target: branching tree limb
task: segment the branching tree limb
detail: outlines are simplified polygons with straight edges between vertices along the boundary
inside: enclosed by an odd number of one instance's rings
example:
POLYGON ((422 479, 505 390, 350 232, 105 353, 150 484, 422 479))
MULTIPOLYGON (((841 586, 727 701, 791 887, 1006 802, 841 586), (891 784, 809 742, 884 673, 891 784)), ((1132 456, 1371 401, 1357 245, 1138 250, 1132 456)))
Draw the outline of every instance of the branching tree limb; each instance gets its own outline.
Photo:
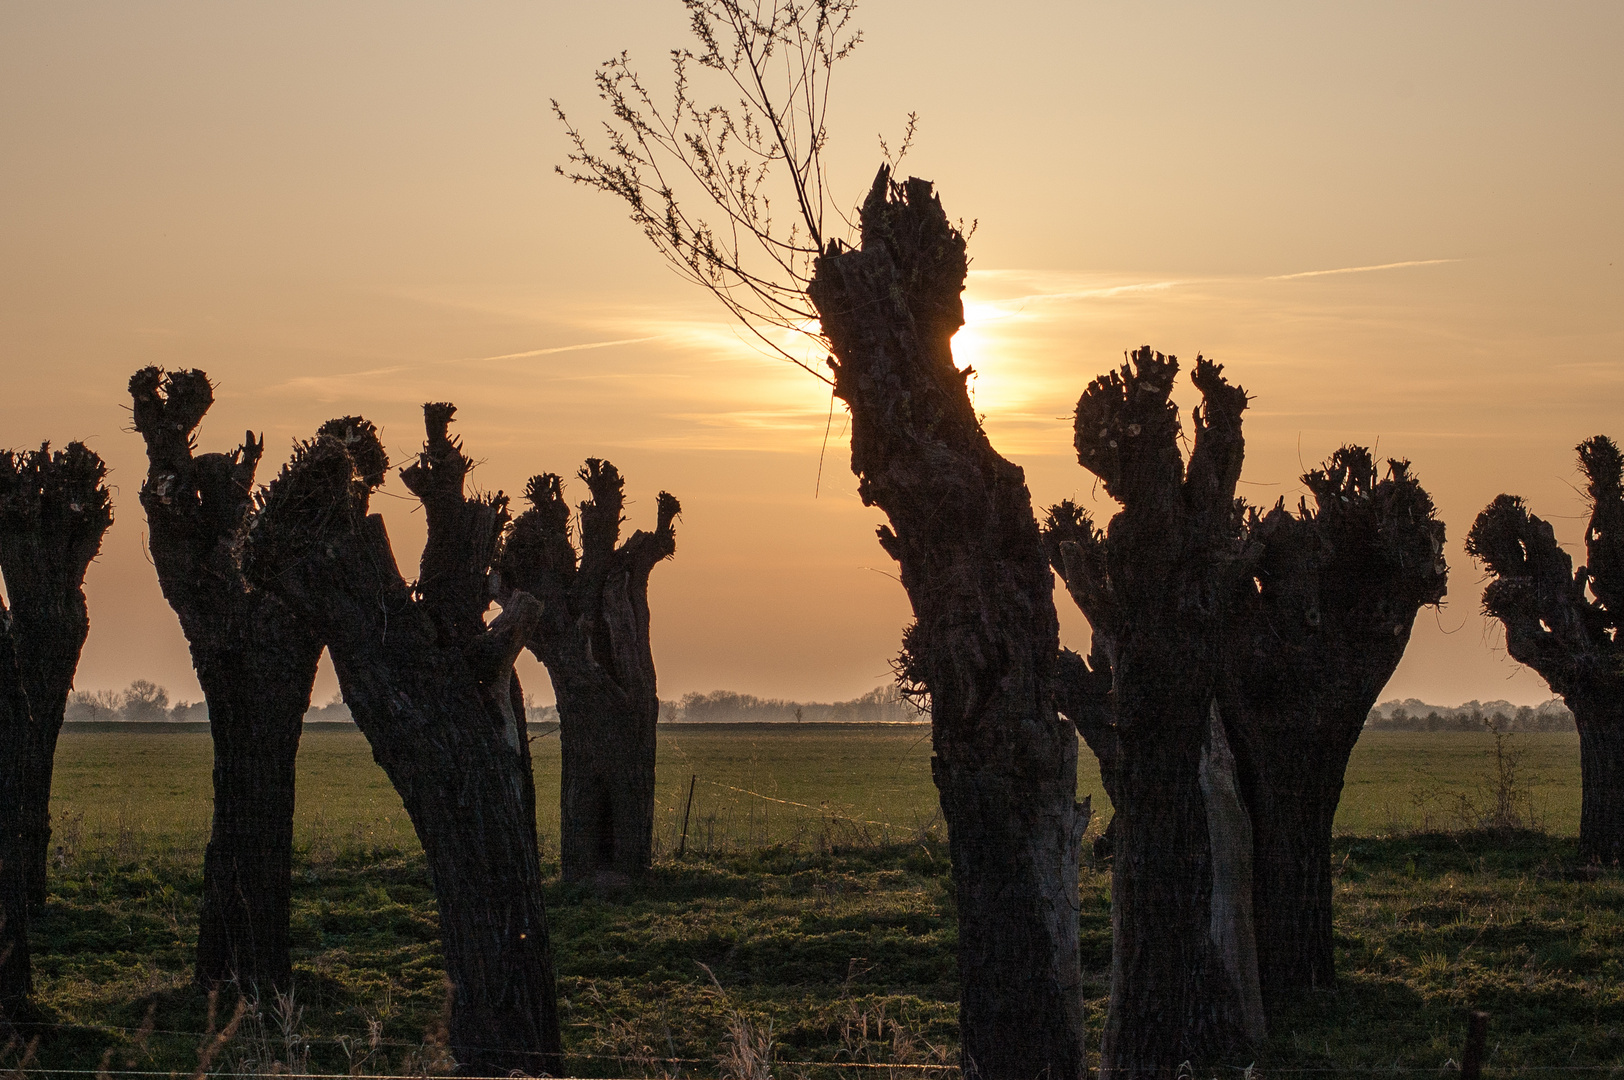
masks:
MULTIPOLYGON (((613 118, 603 123, 604 150, 594 150, 585 133, 573 126, 556 100, 552 105, 574 148, 560 175, 620 198, 651 243, 683 277, 709 290, 767 349, 827 382, 829 378, 784 345, 776 330, 809 337, 819 351, 826 347, 805 292, 816 260, 832 236, 830 200, 825 177, 826 121, 832 70, 863 40, 852 24, 855 0, 684 0, 697 47, 672 50, 672 99, 662 106, 622 52, 599 66, 596 85, 613 118), (732 102, 704 104, 691 81, 695 70, 714 76, 732 102), (788 212, 774 216, 774 194, 788 204, 788 212)), ((911 116, 895 161, 907 152, 916 118, 911 116)))

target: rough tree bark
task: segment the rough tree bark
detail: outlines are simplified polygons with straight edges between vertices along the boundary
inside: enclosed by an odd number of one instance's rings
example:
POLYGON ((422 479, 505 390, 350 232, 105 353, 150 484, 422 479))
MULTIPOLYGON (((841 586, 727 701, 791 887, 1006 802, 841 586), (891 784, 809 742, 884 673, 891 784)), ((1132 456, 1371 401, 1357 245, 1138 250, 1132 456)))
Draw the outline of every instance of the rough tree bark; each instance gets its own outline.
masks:
POLYGON ((273 594, 247 583, 241 561, 254 475, 264 444, 250 432, 233 452, 193 455, 193 436, 214 398, 205 372, 195 370, 167 373, 149 366, 130 378, 134 426, 144 439, 150 467, 140 497, 148 518, 149 548, 165 597, 178 615, 206 701, 214 746, 212 830, 204 855, 204 885, 195 973, 198 983, 212 988, 234 981, 245 990, 288 990, 292 983, 289 931, 296 754, 323 644, 309 627, 273 594))
POLYGON ((1173 1076, 1181 1063, 1229 1054, 1265 1035, 1252 920, 1251 832, 1219 697, 1226 612, 1248 565, 1234 493, 1245 451, 1240 424, 1247 397, 1223 378, 1222 367, 1198 357, 1192 377, 1204 400, 1194 416, 1195 438, 1187 468, 1179 449, 1180 419, 1170 399, 1178 361, 1144 348, 1132 354, 1131 363, 1089 385, 1077 407, 1075 431, 1079 460, 1123 507, 1101 534, 1081 509, 1066 502, 1049 511, 1045 537, 1062 578, 1094 629, 1092 682, 1069 692, 1073 718, 1099 756, 1116 811, 1113 880, 1113 964, 1111 998, 1101 1053, 1102 1077, 1173 1076), (1110 714, 1101 714, 1097 697, 1109 672, 1110 714))
POLYGON ((831 344, 835 391, 852 412, 852 465, 864 504, 880 506, 891 524, 878 530, 881 546, 897 561, 916 619, 905 638, 901 674, 930 694, 934 751, 932 769, 948 828, 958 915, 962 1064, 967 1078, 1062 1079, 1084 1076, 1083 1015, 1077 929, 1078 849, 1087 818, 1075 801, 1077 738, 1055 707, 1053 680, 1059 637, 1052 582, 1022 471, 993 450, 968 398, 965 371, 953 363, 950 339, 964 321, 961 295, 967 271, 965 238, 950 225, 929 183, 914 178, 897 185, 882 168, 861 209, 861 248, 849 251, 833 243, 819 259, 808 291, 831 344))
POLYGON ((18 666, 11 613, 0 600, 0 1036, 11 1037, 11 1028, 25 1016, 32 988, 29 942, 29 909, 24 854, 25 847, 23 778, 26 756, 22 751, 31 735, 31 717, 18 666))
POLYGON ((1582 791, 1580 841, 1581 856, 1610 863, 1624 858, 1624 633, 1620 633, 1624 610, 1624 466, 1618 447, 1604 435, 1581 442, 1578 452, 1592 510, 1585 537, 1588 566, 1574 571, 1571 558, 1557 543, 1551 525, 1530 513, 1519 497, 1501 494, 1478 516, 1467 537, 1467 552, 1484 563, 1493 578, 1482 597, 1485 613, 1503 622, 1509 655, 1537 671, 1573 712, 1580 736, 1582 791))
POLYGON ((29 711, 28 737, 21 749, 23 834, 22 865, 29 904, 38 911, 46 901, 46 868, 51 833, 49 808, 55 751, 74 674, 90 626, 82 581, 112 521, 111 499, 105 484, 106 468, 100 457, 77 441, 53 453, 47 445, 27 453, 0 452, 0 567, 10 599, 16 663, 29 711))
POLYGON ((543 613, 527 644, 547 668, 555 690, 560 725, 562 873, 567 882, 638 876, 648 869, 652 858, 658 694, 650 639, 649 578, 654 565, 675 553, 674 522, 681 505, 668 492, 658 495, 656 530, 638 532, 618 547, 624 501, 622 477, 611 463, 589 458, 579 474, 593 496, 579 506, 580 553, 576 552, 569 535, 570 515, 558 474, 533 476, 525 494, 532 507, 516 518, 501 559, 501 586, 529 593, 543 603, 543 613))
POLYGON ((401 577, 380 516, 367 514, 370 491, 382 480, 381 449, 370 423, 327 424, 313 441, 303 444, 266 492, 248 532, 248 578, 278 595, 326 641, 348 706, 404 802, 427 857, 439 906, 446 972, 451 983, 450 1050, 462 1070, 484 1075, 559 1071, 561 1042, 521 709, 514 695, 513 663, 540 617, 541 604, 524 592, 511 593, 501 614, 487 626, 483 620, 494 588, 489 573, 508 519, 505 496, 468 497, 463 484, 472 463, 447 432, 455 408, 438 402, 424 407, 428 439, 422 454, 400 476, 425 508, 428 535, 415 592, 401 577))
POLYGON ((1441 601, 1447 585, 1444 525, 1435 518, 1433 502, 1403 461, 1391 460, 1384 479, 1367 449, 1350 445, 1301 479, 1315 499, 1292 515, 1282 501, 1267 513, 1249 512, 1246 535, 1256 557, 1252 576, 1242 579, 1227 633, 1228 650, 1221 695, 1253 830, 1254 912, 1260 975, 1266 997, 1278 1001, 1293 992, 1333 984, 1331 831, 1349 757, 1373 704, 1402 658, 1419 608, 1441 601))

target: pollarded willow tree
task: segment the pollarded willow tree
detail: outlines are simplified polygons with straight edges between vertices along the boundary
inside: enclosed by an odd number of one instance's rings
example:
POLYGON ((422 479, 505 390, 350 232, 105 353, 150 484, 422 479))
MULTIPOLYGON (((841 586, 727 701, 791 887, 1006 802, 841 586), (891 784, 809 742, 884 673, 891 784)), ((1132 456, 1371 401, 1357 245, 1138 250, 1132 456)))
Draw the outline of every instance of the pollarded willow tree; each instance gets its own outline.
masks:
POLYGON ((1222 711, 1240 767, 1241 788, 1252 824, 1255 927, 1262 987, 1272 1004, 1304 989, 1329 987, 1334 981, 1330 840, 1348 761, 1370 711, 1402 658, 1421 607, 1440 603, 1447 585, 1443 523, 1406 461, 1390 460, 1382 478, 1368 449, 1348 445, 1301 479, 1315 500, 1288 513, 1282 501, 1266 513, 1249 510, 1244 537, 1256 560, 1231 609, 1227 656, 1221 688, 1222 711))
MULTIPOLYGON (((271 592, 248 583, 242 568, 255 472, 265 445, 250 432, 232 452, 194 454, 195 433, 214 400, 207 374, 199 370, 167 371, 148 366, 130 378, 134 426, 145 442, 149 468, 141 493, 149 530, 149 547, 163 593, 179 619, 205 699, 214 746, 212 827, 204 858, 204 882, 195 976, 207 988, 234 982, 248 992, 291 989, 290 939, 291 869, 297 750, 323 644, 310 625, 271 592)), ((370 466, 380 482, 385 463, 381 454, 370 466)))
POLYGON ((605 154, 594 153, 576 128, 569 177, 623 199, 651 242, 686 276, 707 288, 769 347, 826 381, 852 414, 852 464, 863 500, 886 513, 880 544, 896 560, 916 618, 904 641, 903 676, 930 695, 934 752, 932 768, 948 827, 959 922, 960 1022, 963 1067, 968 1077, 1065 1079, 1084 1075, 1082 991, 1076 914, 1079 844, 1088 816, 1075 802, 1077 739, 1055 709, 1053 675, 1059 644, 1053 585, 1022 470, 996 453, 978 421, 950 343, 962 321, 967 245, 925 180, 897 181, 882 167, 860 209, 856 248, 835 239, 825 210, 824 121, 831 67, 856 45, 851 2, 685 0, 698 48, 675 50, 675 101, 662 109, 622 55, 599 69, 597 85, 611 112, 605 154), (692 95, 695 72, 719 79, 738 104, 703 106, 692 95), (801 359, 794 333, 811 333, 810 347, 828 355, 828 376, 801 359), (789 230, 772 214, 774 193, 793 208, 789 230), (720 218, 713 228, 678 189, 720 218))
POLYGON ((1552 526, 1531 513, 1519 497, 1501 494, 1478 516, 1467 537, 1467 552, 1483 563, 1493 578, 1483 593, 1483 610, 1504 624, 1507 650, 1514 659, 1534 669, 1572 710, 1579 733, 1582 780, 1580 846, 1583 857, 1609 863, 1624 859, 1624 458, 1613 440, 1598 434, 1576 448, 1592 509, 1585 536, 1587 564, 1574 571, 1571 557, 1558 545, 1552 526))
POLYGON ((1094 630, 1093 665, 1069 658, 1060 669, 1069 681, 1060 698, 1111 776, 1106 783, 1114 804, 1113 961, 1110 1002, 1101 1051, 1102 1077, 1173 1076, 1182 1062, 1226 1055, 1262 1038, 1265 1030, 1253 926, 1252 835, 1220 697, 1225 658, 1226 620, 1238 587, 1250 572, 1235 489, 1245 452, 1240 420, 1247 403, 1245 392, 1224 378, 1221 366, 1199 357, 1190 376, 1202 397, 1188 463, 1180 449, 1181 422, 1171 395, 1179 369, 1177 360, 1146 347, 1133 352, 1128 365, 1092 381, 1076 407, 1075 444, 1080 461, 1122 507, 1102 533, 1081 509, 1066 503, 1050 511, 1046 533, 1063 579, 1094 630), (1109 672, 1108 710, 1099 704, 1109 672))
MULTIPOLYGON (((1194 378, 1204 397, 1191 459, 1180 480, 1177 416, 1166 396, 1177 370, 1175 361, 1141 349, 1122 372, 1091 385, 1079 406, 1076 435, 1080 458, 1125 506, 1104 534, 1071 502, 1051 508, 1045 532, 1054 566, 1095 630, 1091 661, 1063 655, 1058 700, 1098 757, 1107 790, 1120 810, 1107 833, 1127 837, 1129 861, 1113 867, 1130 899, 1186 889, 1200 852, 1167 859, 1167 840, 1147 858, 1133 850, 1136 818, 1185 800, 1187 812, 1205 811, 1210 899, 1187 933, 1230 922, 1229 940, 1242 945, 1223 966, 1238 974, 1244 996, 1219 988, 1217 998, 1251 999, 1245 942, 1254 941, 1258 986, 1270 999, 1334 981, 1329 844, 1347 761, 1370 709, 1404 653, 1417 612, 1444 593, 1443 527, 1406 462, 1392 461, 1383 479, 1366 449, 1346 446, 1302 479, 1315 498, 1290 514, 1282 501, 1265 514, 1233 500, 1244 448, 1239 432, 1244 393, 1223 381, 1221 370, 1198 359, 1194 378), (1234 760, 1195 747, 1199 712, 1206 714, 1234 760), (1234 817, 1233 791, 1246 817, 1237 829, 1214 827, 1234 817), (1160 650, 1164 669, 1190 681, 1169 687, 1153 658, 1160 650), (1249 903, 1223 894, 1250 878, 1249 903), (1152 778, 1142 789, 1131 778, 1136 767, 1152 778), (1233 914, 1249 907, 1250 929, 1233 914), (1181 757, 1158 760, 1183 742, 1181 757), (1177 582, 1181 568, 1195 580, 1177 582)), ((1189 1014, 1189 1041, 1158 1061, 1144 1044, 1126 1057, 1110 1042, 1107 1064, 1119 1072, 1169 1070, 1186 1054, 1218 1053, 1262 1028, 1249 1009, 1225 1035, 1203 1008, 1189 1014)), ((1108 1032, 1155 1030, 1125 1016, 1135 1005, 1124 991, 1124 1021, 1108 1021, 1108 1032)), ((1121 979, 1167 977, 1149 969, 1117 968, 1121 979)), ((1124 904, 1122 935, 1144 926, 1124 904)), ((1127 956, 1145 956, 1144 946, 1118 938, 1127 956)), ((1169 918, 1150 921, 1152 947, 1169 918)), ((1189 987, 1183 992, 1196 1003, 1212 990, 1189 987)))
POLYGON ((346 703, 405 805, 426 855, 437 899, 450 997, 449 1045, 460 1068, 478 1075, 557 1072, 561 1053, 559 1021, 535 827, 528 744, 513 663, 541 616, 541 604, 524 592, 509 593, 500 616, 484 622, 495 589, 491 571, 508 518, 505 495, 467 495, 465 481, 472 464, 448 433, 454 406, 433 402, 424 407, 427 442, 400 478, 424 506, 428 530, 416 586, 407 585, 398 568, 381 516, 369 513, 369 496, 383 479, 383 452, 371 423, 359 419, 325 425, 314 439, 297 447, 293 459, 261 495, 248 530, 245 571, 251 583, 276 594, 327 643, 346 703))
POLYGON ((79 658, 89 630, 89 616, 83 588, 84 577, 113 519, 103 460, 81 443, 73 442, 53 453, 47 444, 34 452, 0 452, 0 567, 10 599, 13 647, 29 714, 27 739, 11 751, 21 755, 22 829, 21 870, 30 907, 44 907, 51 824, 49 811, 55 751, 79 658))
POLYGON ((570 539, 571 515, 558 474, 532 477, 524 495, 531 506, 513 522, 500 561, 502 587, 528 593, 543 603, 542 614, 526 644, 547 668, 555 690, 561 737, 561 863, 565 881, 592 881, 604 875, 630 878, 650 867, 653 839, 658 692, 650 638, 649 579, 654 566, 675 553, 674 522, 681 505, 668 493, 659 493, 655 531, 638 530, 622 544, 619 540, 624 502, 623 479, 611 463, 593 458, 579 472, 593 497, 579 506, 579 553, 570 539))

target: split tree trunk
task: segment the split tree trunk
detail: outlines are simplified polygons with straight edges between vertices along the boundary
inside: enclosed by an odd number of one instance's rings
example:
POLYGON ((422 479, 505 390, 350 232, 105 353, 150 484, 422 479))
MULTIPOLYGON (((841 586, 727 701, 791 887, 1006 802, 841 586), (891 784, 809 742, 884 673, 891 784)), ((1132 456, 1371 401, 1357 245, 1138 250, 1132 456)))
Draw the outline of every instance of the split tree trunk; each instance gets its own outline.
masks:
POLYGON ((1582 857, 1610 864, 1624 856, 1624 722, 1624 524, 1624 456, 1610 439, 1596 435, 1577 447, 1592 511, 1586 534, 1587 566, 1574 571, 1571 558, 1557 543, 1551 525, 1530 513, 1520 498, 1501 494, 1479 515, 1467 537, 1467 552, 1484 563, 1493 578, 1483 595, 1483 611, 1504 624, 1509 655, 1537 671, 1573 711, 1580 734, 1582 801, 1579 845, 1582 857))
POLYGON ((90 626, 82 584, 89 562, 95 558, 112 517, 110 497, 105 486, 106 467, 95 453, 77 441, 54 453, 45 445, 35 452, 0 454, 0 565, 11 601, 16 661, 29 712, 28 735, 22 747, 22 868, 30 907, 41 910, 46 902, 48 853, 51 833, 49 811, 55 750, 79 657, 90 626))
POLYGON ((467 498, 462 488, 471 464, 448 434, 452 405, 425 405, 428 443, 402 478, 424 504, 429 532, 416 597, 399 572, 380 516, 367 514, 368 495, 382 480, 382 449, 370 424, 355 419, 327 424, 270 486, 248 539, 250 579, 277 593, 326 640, 347 704, 404 803, 427 857, 438 903, 447 976, 451 982, 450 1049, 461 1070, 480 1075, 559 1072, 561 1043, 522 715, 513 686, 513 662, 540 617, 540 604, 524 592, 510 593, 502 614, 487 627, 482 620, 493 587, 488 574, 507 520, 505 497, 467 498))
POLYGON ((291 861, 297 749, 323 645, 307 624, 270 592, 248 585, 240 563, 253 480, 264 445, 249 433, 233 453, 192 455, 192 437, 214 398, 204 372, 145 368, 130 379, 135 427, 145 441, 150 468, 140 496, 149 526, 149 547, 164 595, 179 618, 206 701, 214 746, 212 827, 204 858, 204 882, 195 977, 206 988, 235 982, 245 993, 283 991, 293 986, 290 947, 291 861))
MULTIPOLYGON (((1080 508, 1066 502, 1050 510, 1045 536, 1057 570, 1093 627, 1096 680, 1109 668, 1111 717, 1079 725, 1087 738, 1093 727, 1108 785, 1114 785, 1113 954, 1111 1001, 1101 1052, 1102 1077, 1173 1077, 1181 1064, 1229 1056, 1265 1035, 1252 920, 1252 834, 1219 694, 1225 625, 1233 588, 1247 569, 1234 493, 1244 453, 1240 422, 1246 394, 1223 379, 1221 367, 1198 358, 1192 378, 1203 396, 1188 468, 1179 450, 1179 418, 1170 398, 1178 362, 1144 347, 1119 371, 1093 381, 1077 405, 1076 444, 1080 461, 1124 507, 1102 534, 1080 508)), ((1086 698, 1074 708, 1077 720, 1094 712, 1086 698)))
POLYGON ((1088 819, 1076 802, 1077 736, 1056 711, 1053 681, 1059 635, 1049 571, 1022 470, 997 454, 979 424, 965 387, 968 373, 953 363, 950 340, 963 322, 962 294, 967 268, 964 237, 949 224, 929 183, 915 179, 894 185, 883 167, 861 210, 861 249, 844 250, 834 243, 819 259, 808 291, 833 350, 834 391, 852 413, 852 467, 865 505, 878 505, 890 520, 879 541, 897 562, 916 618, 903 643, 902 677, 930 695, 934 755, 931 768, 947 823, 958 914, 962 1064, 966 1077, 1014 1080, 1081 1078, 1085 1073, 1077 917, 1079 843, 1088 819))
POLYGON ((32 991, 29 925, 28 880, 25 867, 24 794, 23 779, 26 758, 16 751, 27 744, 31 728, 29 708, 17 663, 10 611, 0 601, 0 1037, 11 1038, 13 1026, 23 1017, 32 991))
POLYGON ((1420 607, 1441 601, 1447 584, 1444 525, 1435 519, 1432 501, 1402 461, 1390 461, 1388 477, 1379 480, 1371 453, 1350 445, 1301 479, 1316 498, 1291 515, 1282 501, 1266 514, 1250 512, 1245 535, 1254 556, 1252 575, 1242 579, 1232 606, 1222 695, 1254 835, 1254 904, 1261 983, 1271 1002, 1334 983, 1330 837, 1349 757, 1373 706, 1402 658, 1420 607))
POLYGON ((525 494, 532 507, 518 517, 502 554, 502 586, 528 592, 543 603, 543 613, 527 645, 547 667, 554 686, 560 725, 561 755, 561 863, 565 881, 613 880, 642 875, 650 866, 653 842, 656 744, 659 703, 650 636, 649 579, 654 565, 675 553, 674 520, 681 506, 668 492, 658 495, 656 531, 640 531, 617 547, 624 500, 622 478, 612 463, 590 458, 580 473, 593 497, 580 505, 580 550, 577 554, 569 535, 570 514, 556 473, 532 477, 525 494))

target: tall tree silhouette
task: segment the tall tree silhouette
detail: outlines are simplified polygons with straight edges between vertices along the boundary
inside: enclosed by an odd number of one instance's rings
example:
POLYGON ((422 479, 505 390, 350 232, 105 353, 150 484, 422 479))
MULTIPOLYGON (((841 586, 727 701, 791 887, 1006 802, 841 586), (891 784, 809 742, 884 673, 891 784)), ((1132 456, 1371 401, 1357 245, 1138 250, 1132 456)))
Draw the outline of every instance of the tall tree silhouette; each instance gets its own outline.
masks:
POLYGON ((1114 941, 1111 996, 1101 1052, 1102 1076, 1172 1076, 1182 1062, 1229 1052, 1264 1036, 1264 1024, 1252 916, 1252 835, 1220 700, 1227 612, 1248 568, 1235 489, 1245 452, 1240 422, 1247 395, 1224 378, 1221 366, 1198 357, 1191 376, 1203 403, 1194 413, 1195 438, 1187 464, 1180 450, 1180 419, 1170 397, 1179 368, 1177 360, 1146 347, 1133 352, 1129 364, 1092 382, 1076 406, 1075 443, 1080 462, 1123 507, 1102 533, 1079 507, 1064 503, 1048 513, 1047 541, 1064 581, 1094 630, 1094 664, 1063 657, 1061 702, 1101 760, 1115 807, 1112 891, 1114 941), (1109 678, 1109 709, 1100 705, 1109 678))
POLYGON ((0 566, 10 600, 13 648, 29 715, 27 740, 15 751, 21 754, 22 828, 21 868, 29 904, 37 910, 45 904, 47 858, 51 833, 49 808, 56 746, 80 654, 90 626, 83 585, 85 575, 113 519, 103 460, 81 443, 71 442, 62 450, 52 452, 47 444, 28 452, 0 451, 0 566))
MULTIPOLYGON (((135 373, 129 382, 135 427, 144 439, 149 467, 140 497, 148 519, 149 547, 163 593, 179 619, 205 699, 214 746, 212 827, 204 858, 204 884, 196 962, 196 980, 208 988, 234 982, 247 991, 288 990, 292 984, 289 929, 296 756, 323 644, 311 627, 271 592, 250 584, 241 570, 255 472, 265 445, 250 432, 232 452, 194 454, 195 433, 214 399, 206 373, 145 368, 135 373)), ((371 468, 381 475, 381 455, 371 468)))
POLYGON ((1402 658, 1418 611, 1443 599, 1447 581, 1444 527, 1406 461, 1391 460, 1382 479, 1368 449, 1348 445, 1301 479, 1315 500, 1290 514, 1282 501, 1266 513, 1249 511, 1245 539, 1255 556, 1252 575, 1242 579, 1232 612, 1221 697, 1223 714, 1240 767, 1241 787, 1252 821, 1255 923, 1261 982, 1272 1002, 1293 992, 1334 983, 1330 836, 1349 758, 1371 709, 1402 658))
POLYGON ((1592 510, 1585 536, 1587 564, 1574 571, 1572 559, 1558 544, 1551 526, 1530 512, 1520 497, 1501 494, 1478 516, 1467 537, 1467 552, 1483 563, 1493 578, 1483 594, 1483 610, 1503 623, 1509 655, 1538 672, 1571 709, 1579 732, 1582 786, 1580 845, 1583 856, 1611 863, 1624 857, 1624 631, 1624 459, 1613 440, 1598 434, 1577 447, 1592 510))
POLYGON ((1081 1076, 1083 1015, 1076 914, 1079 843, 1088 818, 1075 801, 1077 739, 1054 704, 1053 670, 1059 642, 1051 576, 1022 470, 993 450, 965 389, 969 371, 955 366, 949 341, 964 321, 961 296, 967 269, 965 242, 925 180, 894 183, 883 167, 860 211, 861 244, 853 251, 831 243, 808 289, 831 344, 835 392, 852 411, 852 466, 864 504, 880 506, 891 523, 879 531, 880 544, 897 562, 916 620, 905 636, 904 678, 929 693, 933 736, 932 771, 948 826, 959 923, 960 1018, 964 1069, 974 1077, 1081 1076))
POLYGON ((902 676, 930 696, 933 731, 933 773, 948 825, 959 922, 962 1066, 969 1078, 1081 1077, 1085 1068, 1076 904, 1079 845, 1088 815, 1075 801, 1076 735, 1055 709, 1053 676, 1059 642, 1052 581, 1022 470, 996 453, 980 425, 949 343, 962 322, 967 246, 926 181, 893 182, 890 167, 880 169, 859 213, 859 246, 850 249, 832 236, 842 217, 826 211, 825 118, 831 69, 858 44, 849 0, 747 4, 734 0, 685 2, 696 46, 673 51, 675 98, 658 104, 624 54, 600 67, 596 85, 611 111, 606 152, 595 153, 577 129, 567 177, 624 200, 634 222, 682 275, 708 289, 767 349, 821 378, 852 416, 852 465, 863 501, 888 515, 879 542, 896 559, 917 620, 903 642, 902 676), (707 106, 694 98, 701 74, 721 84, 726 100, 707 106), (829 357, 826 374, 800 355, 804 344, 829 357), (774 200, 796 212, 774 217, 774 200))
POLYGON ((469 496, 464 485, 472 463, 448 433, 454 406, 433 402, 424 407, 427 441, 416 461, 399 474, 424 507, 429 532, 415 589, 401 577, 380 515, 368 514, 370 493, 382 481, 382 453, 373 426, 361 419, 325 426, 313 441, 302 444, 262 497, 249 530, 246 566, 249 580, 281 597, 327 643, 347 704, 400 795, 427 856, 438 904, 447 974, 452 984, 449 1046, 461 1069, 481 1075, 557 1072, 562 1045, 536 838, 529 755, 512 663, 542 616, 540 602, 515 591, 489 626, 483 621, 494 591, 491 570, 508 517, 506 496, 469 496))
POLYGON ((650 640, 649 579, 655 564, 675 553, 674 520, 681 510, 677 499, 664 491, 658 497, 655 531, 638 531, 619 544, 624 502, 623 479, 611 463, 593 457, 579 472, 592 496, 579 507, 580 552, 570 540, 571 515, 558 474, 532 477, 524 496, 531 506, 514 520, 500 563, 502 587, 525 591, 542 602, 542 612, 527 645, 546 666, 554 686, 560 723, 562 873, 566 881, 591 881, 602 875, 634 876, 648 869, 652 857, 658 694, 650 640))

